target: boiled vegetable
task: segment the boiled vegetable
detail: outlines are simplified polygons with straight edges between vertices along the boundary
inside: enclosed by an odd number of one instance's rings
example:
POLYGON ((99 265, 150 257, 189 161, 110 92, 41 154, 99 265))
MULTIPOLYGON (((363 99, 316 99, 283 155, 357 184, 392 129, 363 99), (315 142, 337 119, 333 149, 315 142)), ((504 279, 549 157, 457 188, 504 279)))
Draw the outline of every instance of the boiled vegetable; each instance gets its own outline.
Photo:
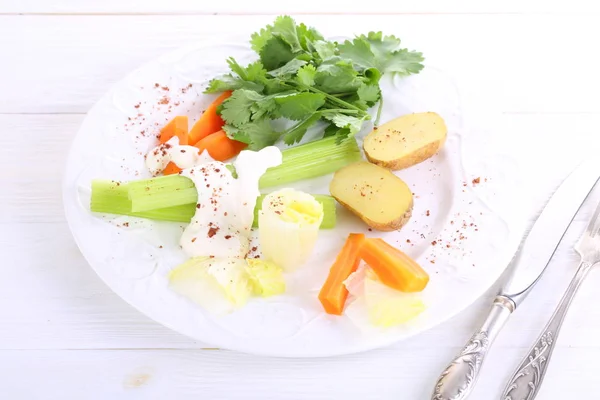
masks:
POLYGON ((377 276, 380 281, 391 288, 406 292, 419 292, 425 289, 429 281, 429 276, 425 270, 410 257, 398 249, 390 245, 381 239, 366 239, 363 244, 360 251, 360 258, 365 261, 377 276))
POLYGON ((363 147, 368 160, 380 166, 394 170, 404 169, 421 162, 433 156, 442 148, 447 136, 447 128, 443 119, 437 114, 433 112, 424 112, 405 115, 380 126, 365 137, 363 147))
POLYGON ((271 261, 286 271, 292 271, 303 265, 311 254, 318 236, 319 227, 323 219, 323 207, 312 195, 293 189, 283 189, 269 194, 264 198, 259 216, 259 238, 262 252, 266 259, 271 261))
POLYGON ((222 103, 225 100, 231 96, 232 91, 225 91, 216 98, 208 107, 193 126, 189 133, 189 144, 193 145, 204 138, 222 129, 224 122, 220 115, 218 114, 217 109, 222 103))
MULTIPOLYGON (((188 145, 188 116, 176 116, 161 130, 159 140, 162 145, 174 137, 177 137, 179 141, 179 145, 188 145)), ((178 174, 181 170, 177 165, 172 162, 169 162, 163 171, 164 175, 178 174)))
POLYGON ((254 294, 263 297, 267 297, 280 294, 285 292, 286 285, 282 273, 282 269, 273 263, 261 259, 253 258, 249 258, 245 260, 247 264, 246 271, 250 278, 254 294))
POLYGON ((342 249, 330 269, 329 274, 318 296, 321 303, 328 314, 341 315, 343 311, 345 303, 349 293, 344 282, 350 275, 356 271, 360 263, 359 252, 365 238, 364 234, 357 234, 351 233, 348 237, 342 249))
POLYGON ((367 162, 361 161, 342 168, 335 173, 329 187, 331 195, 341 204, 362 219, 368 226, 381 231, 391 231, 399 229, 407 223, 412 213, 413 199, 411 190, 402 180, 386 169, 367 162))
MULTIPOLYGON (((154 220, 189 223, 196 210, 197 195, 193 202, 176 206, 156 208, 149 210, 136 212, 132 211, 132 203, 129 196, 140 188, 133 186, 137 181, 127 183, 107 180, 93 180, 91 186, 91 195, 90 208, 93 212, 132 216, 154 220)), ((323 205, 323 220, 319 229, 330 229, 336 226, 336 212, 335 201, 332 197, 325 195, 314 195, 315 199, 323 205)), ((253 227, 258 227, 258 213, 262 205, 262 201, 266 195, 261 195, 257 200, 254 212, 254 218, 253 227)), ((152 180, 155 193, 161 193, 161 189, 169 190, 165 186, 161 186, 162 179, 152 180)), ((187 178, 178 176, 185 184, 190 183, 194 192, 193 183, 187 178)), ((170 179, 165 181, 165 185, 178 182, 170 179)), ((187 191, 191 189, 181 189, 187 191)))
POLYGON ((236 156, 247 147, 247 144, 229 138, 223 130, 220 130, 207 136, 193 145, 198 148, 200 153, 205 150, 207 151, 211 158, 217 161, 226 161, 236 156))

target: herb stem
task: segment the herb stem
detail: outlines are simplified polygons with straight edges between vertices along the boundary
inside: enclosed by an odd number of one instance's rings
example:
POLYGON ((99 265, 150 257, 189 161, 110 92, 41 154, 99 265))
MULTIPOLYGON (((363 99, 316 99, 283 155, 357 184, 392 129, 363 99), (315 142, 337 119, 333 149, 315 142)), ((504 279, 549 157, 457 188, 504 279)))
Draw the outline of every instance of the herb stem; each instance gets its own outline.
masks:
POLYGON ((376 115, 376 119, 374 122, 374 127, 378 127, 382 111, 383 107, 383 97, 381 96, 380 98, 378 110, 376 115))

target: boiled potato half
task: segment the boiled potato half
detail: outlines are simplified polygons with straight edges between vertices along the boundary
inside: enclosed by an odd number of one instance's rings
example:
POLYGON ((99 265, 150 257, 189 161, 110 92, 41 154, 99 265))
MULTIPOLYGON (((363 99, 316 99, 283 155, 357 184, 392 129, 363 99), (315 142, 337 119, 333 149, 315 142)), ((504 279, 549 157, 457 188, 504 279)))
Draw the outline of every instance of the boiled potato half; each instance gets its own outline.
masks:
POLYGON ((330 193, 338 202, 362 219, 369 226, 380 231, 389 231, 398 230, 407 223, 412 214, 413 202, 412 193, 407 184, 387 169, 364 161, 360 161, 342 168, 335 173, 330 185, 330 193))
POLYGON ((443 119, 437 114, 433 112, 423 112, 410 114, 397 118, 382 125, 368 134, 364 139, 363 147, 368 160, 380 166, 394 170, 404 169, 424 161, 438 152, 445 142, 447 135, 447 128, 443 119))

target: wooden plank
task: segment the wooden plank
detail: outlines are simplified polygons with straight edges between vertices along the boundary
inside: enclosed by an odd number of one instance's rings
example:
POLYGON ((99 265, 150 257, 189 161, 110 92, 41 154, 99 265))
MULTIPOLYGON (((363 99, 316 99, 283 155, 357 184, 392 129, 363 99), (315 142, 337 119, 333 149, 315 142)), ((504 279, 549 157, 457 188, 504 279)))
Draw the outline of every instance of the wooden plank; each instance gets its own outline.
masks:
POLYGON ((200 2, 192 0, 177 0, 166 3, 159 0, 144 1, 138 0, 108 0, 100 2, 85 2, 74 0, 60 0, 49 3, 41 0, 21 0, 17 2, 6 2, 0 5, 0 13, 10 13, 79 14, 207 14, 270 14, 275 15, 283 13, 292 14, 337 14, 444 13, 448 14, 465 13, 539 13, 582 12, 596 11, 594 7, 584 0, 577 0, 570 2, 547 2, 543 4, 513 0, 498 2, 483 2, 475 0, 461 0, 450 3, 442 0, 428 0, 416 2, 378 2, 374 3, 352 2, 345 0, 333 0, 325 2, 314 0, 309 0, 288 4, 273 0, 257 0, 251 3, 240 0, 232 0, 225 2, 200 2))
MULTIPOLYGON (((453 76, 464 93, 479 96, 479 101, 505 112, 596 112, 600 104, 595 93, 600 92, 600 81, 588 78, 600 70, 600 60, 590 51, 592 38, 600 36, 600 26, 593 15, 577 16, 469 15, 327 16, 309 15, 298 19, 317 27, 327 36, 358 33, 376 29, 398 34, 407 46, 423 51, 429 63, 440 67, 453 76)), ((273 16, 0 16, 0 45, 9 56, 5 59, 0 80, 0 113, 84 113, 117 81, 142 64, 168 51, 185 45, 227 37, 244 42, 250 34, 271 21, 273 16)))
MULTIPOLYGON (((418 400, 429 398, 437 375, 444 366, 441 360, 450 358, 459 348, 414 348, 401 351, 380 350, 354 356, 311 360, 261 358, 234 353, 192 350, 82 351, 0 351, 0 383, 5 394, 17 399, 36 399, 52 400, 75 399, 103 400, 108 398, 139 399, 209 399, 213 400, 260 399, 307 399, 326 400, 337 398, 387 400, 395 399, 418 400)), ((599 348, 569 348, 560 345, 556 350, 539 398, 566 398, 579 399, 600 397, 600 389, 595 381, 596 369, 581 366, 593 365, 600 355, 599 348)), ((487 399, 497 397, 514 367, 525 350, 521 348, 492 349, 473 394, 473 399, 487 399)))

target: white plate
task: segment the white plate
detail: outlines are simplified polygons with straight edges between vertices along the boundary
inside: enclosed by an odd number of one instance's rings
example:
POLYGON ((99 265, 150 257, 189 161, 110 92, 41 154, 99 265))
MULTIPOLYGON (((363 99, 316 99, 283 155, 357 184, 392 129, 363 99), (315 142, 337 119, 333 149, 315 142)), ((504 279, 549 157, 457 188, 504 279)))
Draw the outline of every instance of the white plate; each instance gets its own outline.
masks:
MULTIPOLYGON (((72 146, 64 184, 64 200, 67 219, 80 249, 94 270, 120 296, 149 317, 181 333, 215 346, 263 355, 313 357, 352 353, 388 345, 433 327, 465 308, 486 291, 502 273, 516 247, 521 230, 504 217, 511 192, 502 189, 514 184, 515 175, 508 165, 496 169, 503 157, 486 147, 480 131, 475 135, 466 128, 458 94, 452 80, 434 67, 428 66, 418 75, 403 79, 386 76, 382 83, 385 101, 382 122, 409 112, 436 111, 447 121, 449 137, 441 154, 421 164, 397 173, 415 192, 415 206, 412 219, 401 231, 383 234, 369 231, 357 218, 340 208, 338 227, 332 231, 322 231, 314 255, 305 268, 288 279, 289 289, 286 295, 268 299, 256 299, 240 310, 224 317, 214 317, 167 287, 166 273, 185 258, 178 246, 181 224, 159 223, 128 217, 91 215, 88 204, 90 180, 95 178, 131 180, 150 176, 143 166, 143 154, 156 144, 156 132, 174 115, 188 114, 193 121, 214 97, 203 95, 202 91, 209 79, 226 71, 225 58, 231 56, 245 63, 254 57, 249 48, 236 44, 214 43, 175 51, 143 66, 118 83, 90 110, 72 146), (325 315, 317 299, 317 294, 331 264, 349 232, 363 232, 370 236, 379 236, 411 255, 430 273, 431 281, 424 294, 428 308, 420 317, 403 326, 387 330, 359 329, 348 318, 325 315), (481 184, 472 184, 476 177, 481 177, 481 184)), ((330 176, 292 185, 311 193, 326 193, 330 176)))

